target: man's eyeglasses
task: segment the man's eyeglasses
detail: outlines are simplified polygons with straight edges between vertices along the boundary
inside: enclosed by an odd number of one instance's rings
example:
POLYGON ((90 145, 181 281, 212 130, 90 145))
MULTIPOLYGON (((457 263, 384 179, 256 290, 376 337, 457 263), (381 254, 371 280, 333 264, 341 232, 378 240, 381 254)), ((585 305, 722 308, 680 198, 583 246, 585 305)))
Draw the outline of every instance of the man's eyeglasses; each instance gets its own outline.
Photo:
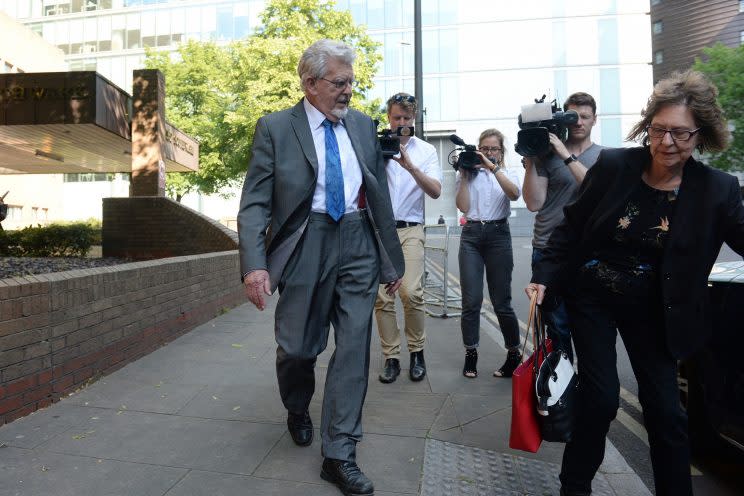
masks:
POLYGON ((318 78, 331 83, 337 90, 345 89, 348 84, 353 88, 357 88, 359 82, 353 79, 347 80, 330 80, 322 77, 318 78))
POLYGON ((490 152, 498 152, 502 151, 502 147, 496 147, 482 146, 478 148, 480 149, 478 150, 485 154, 486 154, 490 152))
POLYGON ((694 135, 700 131, 700 128, 692 130, 682 129, 668 129, 651 126, 647 126, 646 130, 649 137, 655 139, 663 139, 668 132, 674 141, 689 141, 694 135))
POLYGON ((415 103, 416 100, 414 96, 410 95, 395 95, 392 99, 394 102, 399 103, 404 102, 411 103, 415 103))

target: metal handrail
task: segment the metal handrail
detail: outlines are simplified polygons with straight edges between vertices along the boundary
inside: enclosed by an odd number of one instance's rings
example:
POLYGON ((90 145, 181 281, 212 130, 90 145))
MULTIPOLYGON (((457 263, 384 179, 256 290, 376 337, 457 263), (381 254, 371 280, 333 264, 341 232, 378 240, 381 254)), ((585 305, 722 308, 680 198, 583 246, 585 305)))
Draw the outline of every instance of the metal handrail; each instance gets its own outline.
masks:
POLYGON ((450 295, 449 284, 448 253, 450 234, 459 234, 461 230, 460 226, 454 227, 440 224, 424 225, 425 238, 424 253, 425 262, 424 281, 425 302, 427 306, 427 314, 435 317, 444 318, 460 316, 462 312, 449 312, 450 308, 461 311, 461 297, 450 295), (433 263, 431 253, 439 253, 443 258, 441 269, 441 280, 433 281, 431 276, 439 273, 439 271, 431 271, 433 263), (430 244, 430 235, 436 233, 444 235, 444 245, 440 246, 430 244), (429 309, 429 305, 441 308, 442 312, 435 312, 429 309))

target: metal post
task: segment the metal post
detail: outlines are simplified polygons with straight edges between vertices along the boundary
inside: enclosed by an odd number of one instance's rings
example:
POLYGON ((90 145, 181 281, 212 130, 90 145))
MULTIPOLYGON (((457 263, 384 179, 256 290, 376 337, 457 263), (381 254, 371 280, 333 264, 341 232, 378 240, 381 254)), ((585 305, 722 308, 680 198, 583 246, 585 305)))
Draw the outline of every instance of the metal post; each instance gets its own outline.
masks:
POLYGON ((415 66, 414 73, 415 87, 414 91, 417 102, 418 111, 417 112, 415 126, 415 136, 421 139, 424 139, 423 115, 424 109, 422 70, 422 25, 421 0, 414 0, 414 62, 415 66))

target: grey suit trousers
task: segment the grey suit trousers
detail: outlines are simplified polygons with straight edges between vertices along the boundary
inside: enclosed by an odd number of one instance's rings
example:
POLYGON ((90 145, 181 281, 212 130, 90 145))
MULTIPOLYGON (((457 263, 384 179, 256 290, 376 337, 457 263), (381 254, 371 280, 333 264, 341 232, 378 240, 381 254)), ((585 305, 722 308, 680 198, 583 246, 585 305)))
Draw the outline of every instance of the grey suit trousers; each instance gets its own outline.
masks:
POLYGON ((288 411, 300 413, 308 409, 315 387, 314 370, 317 356, 327 347, 329 325, 333 324, 336 347, 328 365, 322 409, 321 428, 323 457, 345 460, 355 460, 355 446, 362 436, 361 415, 368 384, 369 352, 373 308, 379 281, 379 261, 373 234, 365 213, 357 212, 345 215, 338 224, 325 214, 311 213, 303 238, 288 263, 279 282, 280 295, 275 314, 275 334, 278 345, 276 367, 281 398, 288 411))

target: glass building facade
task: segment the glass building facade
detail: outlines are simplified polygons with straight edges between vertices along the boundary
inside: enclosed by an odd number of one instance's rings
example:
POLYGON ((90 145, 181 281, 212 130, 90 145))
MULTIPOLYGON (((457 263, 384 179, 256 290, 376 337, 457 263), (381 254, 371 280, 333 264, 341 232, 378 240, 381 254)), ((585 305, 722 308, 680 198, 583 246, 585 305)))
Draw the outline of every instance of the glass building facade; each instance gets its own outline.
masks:
MULTIPOLYGON (((502 130, 510 141, 506 147, 513 149, 520 107, 545 94, 560 103, 572 92, 585 91, 596 97, 600 119, 593 133, 594 141, 607 146, 623 146, 623 136, 639 116, 652 87, 649 0, 528 0, 515 2, 499 0, 422 0, 423 102, 425 110, 424 124, 428 139, 439 147, 445 178, 445 196, 454 195, 454 174, 445 157, 451 148, 444 137, 454 132, 473 144, 482 130, 493 126, 502 130)), ((0 8, 64 51, 71 70, 95 70, 129 92, 132 70, 143 66, 145 46, 174 51, 179 43, 189 39, 224 42, 249 36, 258 26, 265 0, 0 0, 0 8)), ((369 35, 381 43, 382 59, 370 97, 385 99, 399 90, 414 93, 414 23, 413 0, 336 0, 336 8, 350 11, 356 22, 367 26, 369 35)), ((518 156, 513 152, 506 159, 518 167, 518 156)), ((437 203, 448 202, 454 206, 454 199, 441 198, 437 203)), ((430 212, 434 220, 442 209, 438 208, 430 212)))

